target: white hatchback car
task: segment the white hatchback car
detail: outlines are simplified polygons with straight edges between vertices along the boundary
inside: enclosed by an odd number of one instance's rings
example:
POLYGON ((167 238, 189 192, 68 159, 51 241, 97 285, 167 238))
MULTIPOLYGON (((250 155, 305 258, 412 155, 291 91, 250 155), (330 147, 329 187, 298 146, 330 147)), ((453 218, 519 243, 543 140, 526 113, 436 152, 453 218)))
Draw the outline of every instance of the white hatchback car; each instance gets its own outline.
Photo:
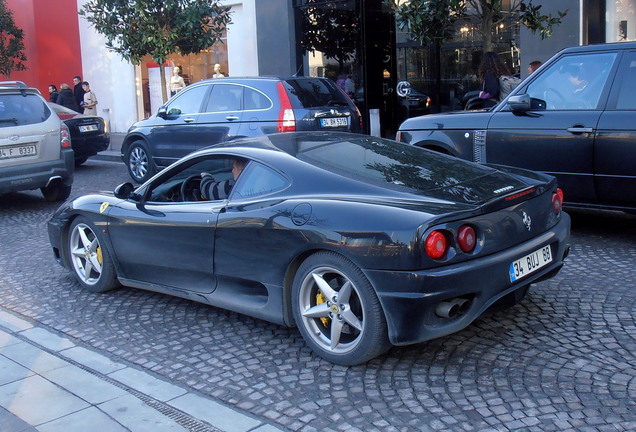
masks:
POLYGON ((74 156, 68 129, 55 113, 51 111, 38 89, 30 88, 20 81, 0 81, 0 194, 39 188, 47 201, 62 201, 70 196, 74 169, 74 156))

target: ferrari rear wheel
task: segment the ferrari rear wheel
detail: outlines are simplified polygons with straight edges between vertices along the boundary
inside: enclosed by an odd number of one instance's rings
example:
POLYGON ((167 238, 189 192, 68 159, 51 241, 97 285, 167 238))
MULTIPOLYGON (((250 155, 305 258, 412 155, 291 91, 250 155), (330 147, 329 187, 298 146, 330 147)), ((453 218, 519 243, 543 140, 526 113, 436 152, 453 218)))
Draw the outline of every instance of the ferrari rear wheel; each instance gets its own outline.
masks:
POLYGON ((381 305, 371 284, 358 267, 348 260, 333 252, 319 252, 309 257, 300 267, 294 279, 293 292, 293 309, 295 321, 308 345, 320 356, 334 363, 347 366, 363 363, 387 351, 391 347, 387 333, 387 325, 381 305))
POLYGON ((116 275, 115 269, 108 251, 101 241, 93 224, 86 217, 79 217, 71 224, 70 234, 68 238, 68 255, 70 259, 75 276, 83 287, 92 292, 104 292, 113 289, 119 285, 116 275))

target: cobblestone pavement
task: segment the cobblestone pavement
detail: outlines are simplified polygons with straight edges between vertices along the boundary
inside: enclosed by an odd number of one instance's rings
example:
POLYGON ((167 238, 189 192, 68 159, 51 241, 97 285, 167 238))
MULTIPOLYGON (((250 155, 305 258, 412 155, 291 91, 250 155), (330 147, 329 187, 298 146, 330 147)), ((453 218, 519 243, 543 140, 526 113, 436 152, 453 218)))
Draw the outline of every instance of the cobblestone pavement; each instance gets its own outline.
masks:
MULTIPOLYGON (((150 292, 123 288, 103 295, 84 292, 70 274, 53 261, 44 224, 56 206, 45 202, 37 192, 0 196, 0 305, 87 346, 213 397, 289 430, 312 431, 635 431, 636 424, 636 216, 621 213, 573 211, 572 251, 564 268, 556 278, 534 285, 526 299, 514 308, 481 318, 460 333, 418 345, 392 349, 389 353, 362 366, 347 368, 331 364, 311 354, 297 331, 197 303, 150 292)), ((92 161, 77 169, 74 195, 96 189, 109 189, 128 179, 123 164, 92 161)))

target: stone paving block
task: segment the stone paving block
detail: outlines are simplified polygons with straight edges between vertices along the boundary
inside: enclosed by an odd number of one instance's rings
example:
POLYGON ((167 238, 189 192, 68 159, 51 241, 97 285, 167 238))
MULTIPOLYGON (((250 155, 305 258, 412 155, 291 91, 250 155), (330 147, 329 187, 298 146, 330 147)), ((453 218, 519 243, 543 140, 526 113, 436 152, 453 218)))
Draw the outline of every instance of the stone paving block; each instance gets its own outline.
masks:
POLYGON ((50 354, 36 347, 25 342, 21 342, 23 343, 11 345, 7 347, 0 348, 0 354, 37 373, 40 373, 58 368, 68 366, 71 364, 64 360, 50 354))
POLYGON ((142 371, 127 367, 127 368, 116 371, 108 375, 110 377, 145 394, 149 395, 153 398, 164 402, 168 400, 173 399, 186 393, 186 390, 162 380, 142 371))
POLYGON ((61 351, 60 352, 61 355, 77 362, 105 375, 109 374, 118 370, 126 368, 127 366, 121 363, 116 362, 107 357, 95 352, 82 347, 75 346, 75 347, 61 351))
POLYGON ((238 413, 233 410, 210 399, 206 398, 190 393, 170 401, 170 405, 192 416, 215 426, 227 432, 247 432, 260 425, 261 422, 250 417, 238 413))
POLYGON ((41 425, 37 427, 37 432, 57 432, 84 431, 107 432, 127 432, 130 430, 115 421, 103 412, 93 406, 41 425))
POLYGON ((34 372, 5 357, 0 355, 0 385, 2 385, 25 378, 29 376, 34 375, 34 372))
POLYGON ((0 309, 0 321, 2 322, 2 326, 12 332, 17 332, 28 329, 34 327, 31 323, 25 320, 19 318, 12 314, 0 309))
POLYGON ((34 427, 25 422, 21 419, 5 409, 0 406, 0 431, 7 432, 38 432, 34 427))
POLYGON ((0 349, 3 347, 15 344, 22 342, 22 340, 18 338, 17 338, 11 334, 4 331, 0 330, 0 349))
POLYGON ((70 366, 56 369, 42 373, 45 378, 55 383, 92 404, 97 404, 128 394, 125 390, 107 382, 99 377, 88 372, 76 366, 70 366))
POLYGON ((81 399, 38 375, 35 375, 0 386, 0 405, 31 425, 36 426, 81 410, 86 408, 90 405, 81 399))
POLYGON ((166 432, 186 432, 187 430, 172 420, 146 404, 139 399, 131 395, 127 395, 109 401, 99 405, 98 408, 107 414, 132 432, 155 432, 159 431, 166 432))
POLYGON ((58 351, 76 346, 75 344, 68 339, 39 327, 34 327, 20 332, 21 335, 38 344, 53 351, 58 351))

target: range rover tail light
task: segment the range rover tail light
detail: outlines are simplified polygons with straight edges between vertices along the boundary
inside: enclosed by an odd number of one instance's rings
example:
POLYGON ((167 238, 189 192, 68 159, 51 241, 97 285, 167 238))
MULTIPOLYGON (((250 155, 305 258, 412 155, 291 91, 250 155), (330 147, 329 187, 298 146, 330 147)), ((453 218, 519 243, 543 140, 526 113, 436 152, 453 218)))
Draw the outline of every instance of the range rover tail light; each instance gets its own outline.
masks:
POLYGON ((277 132, 290 132, 296 130, 296 124, 295 117, 291 103, 288 95, 283 83, 279 81, 277 84, 277 90, 281 107, 279 113, 277 127, 277 132))
POLYGON ((564 196, 563 191, 559 188, 558 187, 555 193, 554 192, 552 198, 552 202, 554 213, 558 215, 562 210, 564 200, 564 196))

